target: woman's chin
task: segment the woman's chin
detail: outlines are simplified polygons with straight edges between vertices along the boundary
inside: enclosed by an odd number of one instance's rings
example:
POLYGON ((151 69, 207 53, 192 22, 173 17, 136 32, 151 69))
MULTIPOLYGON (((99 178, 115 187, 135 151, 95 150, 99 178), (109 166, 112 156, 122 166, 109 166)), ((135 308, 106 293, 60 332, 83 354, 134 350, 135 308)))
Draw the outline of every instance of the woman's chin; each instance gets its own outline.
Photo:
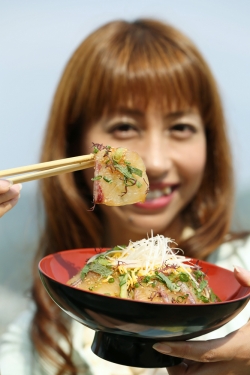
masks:
POLYGON ((104 205, 103 209, 105 212, 113 229, 115 235, 116 237, 118 232, 122 238, 125 230, 131 239, 135 238, 139 239, 143 238, 148 235, 151 235, 151 230, 155 236, 157 234, 162 234, 169 237, 168 229, 171 225, 171 228, 174 221, 176 225, 176 218, 178 221, 178 212, 166 212, 166 210, 162 210, 154 213, 140 210, 136 209, 132 206, 108 207, 107 209, 104 205))
POLYGON ((129 222, 130 230, 136 232, 134 233, 140 234, 145 237, 145 234, 151 234, 151 230, 155 235, 157 234, 161 234, 166 232, 168 226, 166 220, 157 219, 152 217, 147 217, 147 215, 138 218, 133 215, 132 214, 129 218, 129 222))

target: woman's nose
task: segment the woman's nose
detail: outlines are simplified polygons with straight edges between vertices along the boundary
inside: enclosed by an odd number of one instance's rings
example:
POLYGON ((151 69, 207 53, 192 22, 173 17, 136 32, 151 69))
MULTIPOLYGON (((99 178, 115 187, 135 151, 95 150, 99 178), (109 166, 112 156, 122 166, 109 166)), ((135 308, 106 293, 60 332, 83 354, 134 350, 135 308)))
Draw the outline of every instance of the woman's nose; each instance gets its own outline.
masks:
POLYGON ((143 158, 148 176, 152 178, 164 177, 169 171, 171 167, 172 163, 171 155, 170 154, 167 143, 162 137, 158 137, 158 139, 153 139, 152 137, 149 141, 145 143, 143 155, 141 155, 143 158))

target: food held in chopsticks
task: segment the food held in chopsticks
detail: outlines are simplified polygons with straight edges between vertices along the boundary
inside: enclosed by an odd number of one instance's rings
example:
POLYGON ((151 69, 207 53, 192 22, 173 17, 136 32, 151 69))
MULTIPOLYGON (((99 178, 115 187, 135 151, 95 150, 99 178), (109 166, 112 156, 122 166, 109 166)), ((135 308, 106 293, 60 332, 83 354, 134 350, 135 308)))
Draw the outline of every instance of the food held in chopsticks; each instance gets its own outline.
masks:
POLYGON ((90 259, 80 272, 68 281, 69 285, 85 290, 114 297, 126 298, 140 301, 158 303, 169 303, 192 304, 218 302, 219 298, 215 295, 209 286, 207 276, 201 269, 197 263, 193 264, 191 261, 180 254, 180 250, 173 248, 174 242, 169 238, 159 235, 134 242, 130 241, 128 246, 118 246, 105 252, 98 254, 90 259))
POLYGON ((145 166, 141 158, 137 153, 124 148, 115 148, 108 146, 104 146, 100 144, 93 144, 95 156, 94 187, 93 193, 95 204, 103 204, 111 206, 118 206, 140 202, 144 202, 147 194, 149 185, 145 166))
POLYGON ((111 206, 118 206, 140 202, 144 202, 148 191, 148 180, 145 169, 145 165, 139 155, 135 152, 130 151, 125 148, 113 148, 109 146, 104 146, 100 144, 93 143, 94 149, 92 154, 85 155, 46 162, 0 171, 0 177, 6 177, 14 183, 20 183, 45 178, 52 177, 61 174, 73 172, 94 167, 94 204, 105 204, 111 206))

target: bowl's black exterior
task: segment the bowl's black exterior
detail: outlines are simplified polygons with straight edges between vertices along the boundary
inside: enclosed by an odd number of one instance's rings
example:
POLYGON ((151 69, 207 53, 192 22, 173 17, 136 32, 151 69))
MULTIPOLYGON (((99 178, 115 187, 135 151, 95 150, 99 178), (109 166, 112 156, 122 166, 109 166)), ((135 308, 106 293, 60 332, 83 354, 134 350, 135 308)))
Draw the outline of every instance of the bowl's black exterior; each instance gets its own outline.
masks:
POLYGON ((220 327, 229 321, 241 311, 247 303, 250 293, 250 288, 239 287, 232 300, 218 303, 189 305, 177 304, 160 304, 141 302, 132 300, 115 298, 81 290, 65 284, 54 279, 46 273, 40 263, 39 271, 42 282, 48 293, 57 305, 75 320, 96 331, 95 339, 91 349, 99 356, 107 360, 125 365, 139 367, 163 367, 177 364, 181 360, 159 354, 151 346, 157 342, 171 340, 185 340, 196 337, 214 330, 220 327))

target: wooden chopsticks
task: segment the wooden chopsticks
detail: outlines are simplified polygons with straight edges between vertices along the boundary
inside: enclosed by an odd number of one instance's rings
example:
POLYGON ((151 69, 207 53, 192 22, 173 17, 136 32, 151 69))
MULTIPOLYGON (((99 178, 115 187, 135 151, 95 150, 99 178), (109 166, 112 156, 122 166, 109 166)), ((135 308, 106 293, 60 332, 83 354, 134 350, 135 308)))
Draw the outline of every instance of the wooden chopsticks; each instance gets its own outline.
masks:
POLYGON ((39 179, 54 176, 59 174, 72 172, 83 169, 90 168, 94 166, 94 154, 85 155, 76 157, 61 159, 53 161, 40 163, 27 166, 19 167, 0 171, 0 178, 4 177, 8 177, 8 179, 14 183, 20 183, 39 179), (20 175, 16 177, 9 177, 16 175, 20 175))

